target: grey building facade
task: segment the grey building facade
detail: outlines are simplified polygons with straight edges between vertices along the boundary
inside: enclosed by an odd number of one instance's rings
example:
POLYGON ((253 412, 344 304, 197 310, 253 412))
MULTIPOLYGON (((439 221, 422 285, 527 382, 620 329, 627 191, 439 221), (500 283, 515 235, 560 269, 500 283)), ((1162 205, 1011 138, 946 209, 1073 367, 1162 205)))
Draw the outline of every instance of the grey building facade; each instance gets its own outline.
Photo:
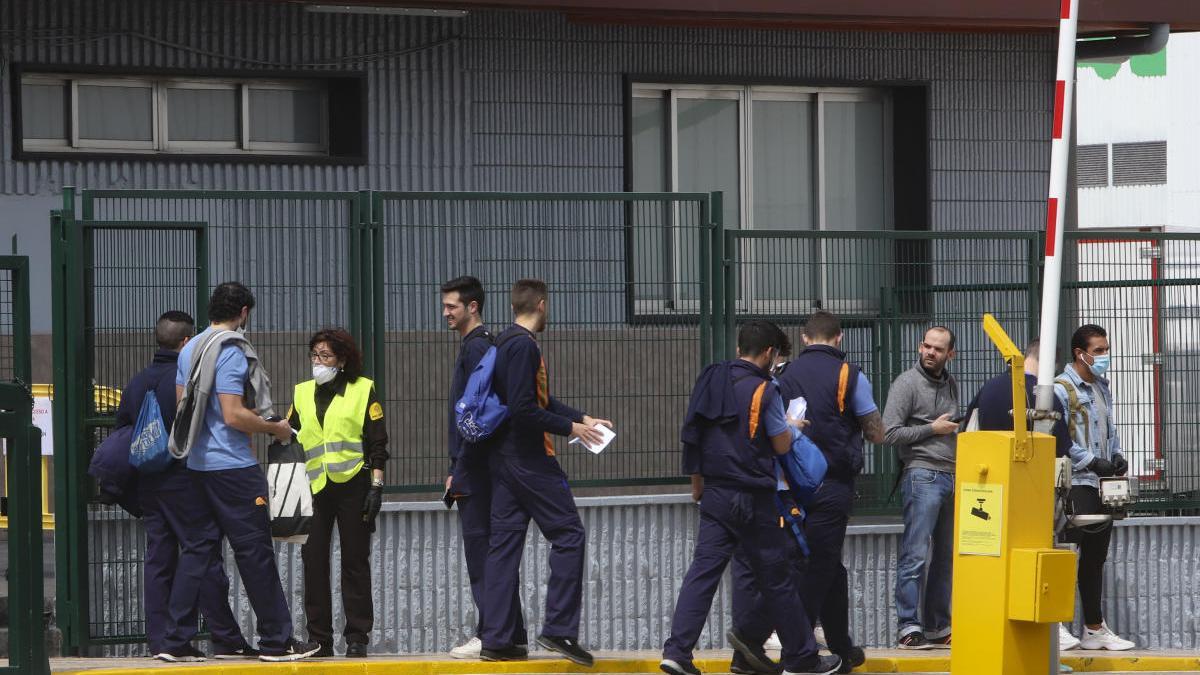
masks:
MULTIPOLYGON (((46 212, 58 205, 61 187, 186 189, 616 191, 639 187, 637 149, 630 139, 635 84, 666 82, 673 87, 755 87, 743 100, 778 87, 812 91, 866 90, 892 96, 886 154, 896 181, 880 199, 889 216, 879 227, 943 230, 1036 228, 1042 219, 1053 86, 1054 41, 1051 34, 772 30, 617 25, 571 20, 553 12, 475 11, 458 18, 316 14, 290 4, 229 0, 103 1, 15 0, 0 7, 0 125, 0 237, 19 236, 19 248, 36 260, 47 257, 46 212), (19 123, 21 102, 31 111, 33 96, 20 94, 32 71, 139 78, 328 79, 326 94, 336 116, 326 126, 351 139, 340 154, 328 143, 323 154, 303 156, 250 153, 197 157, 197 150, 123 151, 26 147, 19 123)), ((662 189, 729 190, 718 170, 661 182, 662 189)), ((48 282, 35 302, 35 333, 49 332, 48 282)), ((737 221, 738 200, 727 198, 727 209, 737 221)), ((744 198, 742 225, 755 213, 744 198)), ((742 174, 734 186, 756 190, 742 174)), ((697 163, 712 164, 712 154, 697 156, 697 163)), ((829 155, 845 151, 830 142, 829 155)))

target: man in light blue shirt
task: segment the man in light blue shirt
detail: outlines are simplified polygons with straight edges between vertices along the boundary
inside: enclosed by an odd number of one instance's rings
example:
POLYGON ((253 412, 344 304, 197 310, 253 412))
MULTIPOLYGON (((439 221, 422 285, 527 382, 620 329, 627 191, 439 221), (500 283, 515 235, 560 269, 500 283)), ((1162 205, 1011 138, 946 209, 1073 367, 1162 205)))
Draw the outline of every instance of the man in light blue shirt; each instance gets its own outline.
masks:
MULTIPOLYGON (((267 481, 250 444, 250 433, 269 433, 282 442, 289 442, 293 432, 285 419, 265 420, 247 405, 247 384, 251 379, 250 364, 239 341, 223 343, 215 361, 212 392, 206 403, 202 421, 190 422, 199 426, 193 442, 187 447, 187 468, 201 498, 193 506, 203 526, 192 528, 181 543, 180 564, 169 598, 167 633, 159 659, 171 662, 203 660, 203 655, 190 644, 198 629, 193 617, 203 577, 183 572, 204 567, 186 562, 208 560, 220 554, 220 539, 225 537, 233 548, 246 593, 256 617, 259 639, 257 655, 248 650, 233 657, 257 657, 265 661, 293 661, 318 652, 320 645, 292 638, 293 624, 276 565, 270 527, 267 481)), ((199 345, 215 344, 206 338, 223 331, 243 331, 256 301, 248 288, 234 281, 217 286, 207 307, 211 326, 191 341, 181 350, 175 378, 177 400, 182 399, 194 367, 204 361, 204 354, 194 354, 199 345)))

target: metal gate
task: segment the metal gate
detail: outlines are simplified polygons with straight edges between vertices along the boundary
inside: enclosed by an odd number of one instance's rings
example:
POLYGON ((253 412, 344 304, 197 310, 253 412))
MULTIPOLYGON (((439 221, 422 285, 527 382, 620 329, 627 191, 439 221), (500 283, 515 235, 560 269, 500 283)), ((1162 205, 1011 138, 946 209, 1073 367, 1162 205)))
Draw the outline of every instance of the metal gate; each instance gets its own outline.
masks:
POLYGON ((0 256, 0 439, 3 444, 4 466, 4 495, 0 504, 6 530, 4 589, 7 596, 8 664, 0 667, 0 672, 17 675, 50 673, 45 646, 43 559, 43 544, 41 528, 41 486, 40 467, 41 431, 32 424, 33 401, 29 388, 31 369, 29 299, 29 266, 27 256, 0 256))
MULTIPOLYGON (((65 645, 77 651, 90 646, 143 640, 142 565, 145 547, 141 527, 118 507, 99 504, 86 470, 92 451, 111 429, 122 386, 148 363, 154 351, 152 326, 163 311, 184 310, 205 327, 210 281, 240 280, 254 289, 259 303, 253 318, 257 348, 279 382, 295 382, 308 367, 306 339, 313 327, 335 324, 360 329, 363 270, 371 266, 362 257, 363 224, 360 193, 147 191, 83 191, 80 195, 64 190, 64 209, 53 216, 52 257, 54 296, 55 387, 58 392, 55 415, 57 520, 57 614, 65 645)), ((290 400, 290 388, 283 387, 274 398, 284 411, 290 400)))

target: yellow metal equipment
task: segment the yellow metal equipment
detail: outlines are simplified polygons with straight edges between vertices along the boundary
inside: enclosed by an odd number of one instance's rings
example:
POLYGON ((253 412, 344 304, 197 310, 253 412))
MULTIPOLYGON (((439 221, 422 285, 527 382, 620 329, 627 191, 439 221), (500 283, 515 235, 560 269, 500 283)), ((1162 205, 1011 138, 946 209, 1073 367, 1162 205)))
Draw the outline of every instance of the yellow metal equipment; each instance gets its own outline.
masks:
POLYGON ((1073 615, 1076 562, 1075 553, 1053 548, 1055 446, 1053 437, 1027 430, 1024 356, 991 315, 984 315, 984 329, 1012 369, 1014 431, 969 431, 958 436, 955 493, 955 532, 953 582, 951 671, 955 675, 1046 675, 1053 622, 1070 621, 1073 615))
MULTIPOLYGON (((53 456, 48 455, 41 455, 41 480, 42 526, 43 530, 51 531, 55 530, 55 521, 53 512, 50 505, 52 465, 53 456)), ((105 386, 97 386, 92 389, 97 414, 114 415, 119 406, 121 397, 121 390, 105 386)), ((33 384, 31 388, 31 394, 36 398, 46 397, 53 401, 54 393, 53 385, 45 384, 33 384)), ((0 515, 0 529, 8 529, 8 518, 0 515)), ((7 475, 7 458, 5 454, 5 475, 7 475)))

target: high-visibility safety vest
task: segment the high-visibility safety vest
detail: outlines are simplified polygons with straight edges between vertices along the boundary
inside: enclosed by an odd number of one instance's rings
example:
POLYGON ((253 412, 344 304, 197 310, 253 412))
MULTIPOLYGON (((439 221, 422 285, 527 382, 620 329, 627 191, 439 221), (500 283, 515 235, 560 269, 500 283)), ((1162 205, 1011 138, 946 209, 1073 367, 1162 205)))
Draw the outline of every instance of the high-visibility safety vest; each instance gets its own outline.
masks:
POLYGON ((315 400, 316 384, 314 379, 296 385, 293 405, 301 425, 297 439, 305 450, 307 474, 312 492, 316 494, 325 487, 327 480, 342 484, 354 477, 364 465, 363 442, 363 427, 373 382, 365 377, 359 377, 355 382, 346 384, 344 393, 334 396, 324 416, 324 425, 318 420, 315 400))

